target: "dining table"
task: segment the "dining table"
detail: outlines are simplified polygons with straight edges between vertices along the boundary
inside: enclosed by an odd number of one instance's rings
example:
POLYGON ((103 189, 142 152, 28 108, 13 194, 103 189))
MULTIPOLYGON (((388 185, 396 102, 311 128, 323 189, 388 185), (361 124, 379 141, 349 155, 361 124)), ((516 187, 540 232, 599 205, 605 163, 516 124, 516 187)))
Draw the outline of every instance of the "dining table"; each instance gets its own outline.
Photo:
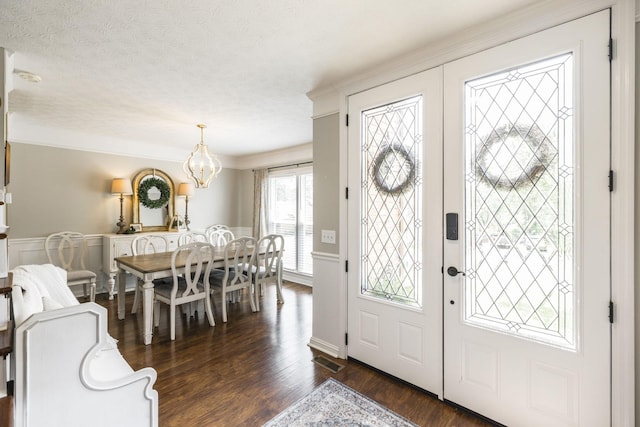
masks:
MULTIPOLYGON (((116 257, 114 260, 118 268, 117 281, 118 319, 123 320, 126 314, 125 306, 126 278, 127 272, 143 281, 142 305, 144 322, 143 336, 145 345, 152 343, 153 327, 154 280, 163 278, 172 277, 172 271, 171 262, 173 251, 145 254, 116 257)), ((213 252, 213 261, 212 268, 219 268, 224 267, 226 258, 232 259, 236 251, 225 252, 225 247, 216 247, 213 252)), ((282 295, 282 261, 277 265, 276 272, 277 298, 280 303, 284 302, 282 295)), ((175 265, 178 274, 183 274, 185 270, 187 257, 185 252, 181 252, 176 256, 175 265)), ((254 291, 257 298, 260 294, 254 291)))

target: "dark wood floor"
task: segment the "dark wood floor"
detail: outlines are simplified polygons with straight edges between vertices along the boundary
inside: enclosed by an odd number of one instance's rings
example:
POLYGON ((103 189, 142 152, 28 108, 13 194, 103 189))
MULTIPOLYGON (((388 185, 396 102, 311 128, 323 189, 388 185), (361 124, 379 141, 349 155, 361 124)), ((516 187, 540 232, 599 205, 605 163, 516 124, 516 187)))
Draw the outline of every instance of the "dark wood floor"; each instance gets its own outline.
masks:
POLYGON ((307 346, 311 335, 312 296, 310 287, 285 282, 284 290, 285 305, 277 305, 274 286, 268 287, 259 313, 251 313, 246 296, 240 303, 230 304, 228 324, 221 322, 220 297, 216 298, 216 327, 210 327, 200 307, 196 317, 178 316, 175 341, 171 342, 169 338, 167 306, 162 306, 160 327, 154 331, 153 343, 147 347, 142 344, 142 315, 130 315, 133 298, 129 293, 126 299, 127 315, 125 320, 119 321, 116 316, 117 302, 98 297, 98 303, 109 309, 109 333, 119 340, 120 351, 135 370, 149 365, 157 370, 158 378, 155 387, 159 395, 159 410, 160 426, 260 426, 331 377, 366 395, 421 426, 488 426, 485 422, 440 402, 426 394, 352 361, 332 359, 346 367, 336 374, 312 362, 315 352, 307 346))

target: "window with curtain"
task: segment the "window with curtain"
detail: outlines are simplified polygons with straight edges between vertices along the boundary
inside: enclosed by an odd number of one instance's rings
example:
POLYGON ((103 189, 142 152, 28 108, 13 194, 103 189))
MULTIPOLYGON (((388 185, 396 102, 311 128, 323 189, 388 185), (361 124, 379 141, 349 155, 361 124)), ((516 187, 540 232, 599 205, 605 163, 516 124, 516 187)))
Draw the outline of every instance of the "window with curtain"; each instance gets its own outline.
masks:
POLYGON ((285 242, 285 249, 283 257, 283 268, 293 272, 310 275, 312 274, 312 261, 311 254, 313 242, 313 176, 311 167, 270 171, 267 180, 268 196, 267 207, 267 229, 269 233, 275 233, 283 235, 285 242))

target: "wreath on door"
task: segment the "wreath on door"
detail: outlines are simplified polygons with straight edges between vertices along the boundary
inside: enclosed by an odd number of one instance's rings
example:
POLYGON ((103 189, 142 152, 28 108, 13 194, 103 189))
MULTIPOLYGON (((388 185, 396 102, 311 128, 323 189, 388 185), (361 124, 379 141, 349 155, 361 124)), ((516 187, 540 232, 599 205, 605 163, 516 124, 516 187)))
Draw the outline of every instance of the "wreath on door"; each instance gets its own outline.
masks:
POLYGON ((415 179, 416 171, 416 164, 413 156, 407 148, 400 144, 394 144, 383 147, 374 159, 371 169, 371 174, 375 185, 380 192, 392 195, 396 195, 405 191, 411 187, 415 179))
POLYGON ((150 177, 140 182, 138 189, 138 197, 141 204, 150 209, 157 209, 166 205, 170 197, 170 189, 167 183, 162 179, 155 177, 150 177), (160 191, 160 197, 157 199, 150 199, 148 194, 150 189, 154 187, 160 191))
POLYGON ((527 126, 516 124, 514 125, 505 125, 493 130, 477 153, 475 169, 478 180, 486 183, 497 189, 508 190, 534 185, 547 170, 557 153, 552 143, 537 125, 527 126), (505 165, 501 165, 498 159, 500 151, 504 147, 506 155, 508 162, 517 162, 515 151, 520 150, 531 155, 527 163, 518 168, 508 169, 505 165))

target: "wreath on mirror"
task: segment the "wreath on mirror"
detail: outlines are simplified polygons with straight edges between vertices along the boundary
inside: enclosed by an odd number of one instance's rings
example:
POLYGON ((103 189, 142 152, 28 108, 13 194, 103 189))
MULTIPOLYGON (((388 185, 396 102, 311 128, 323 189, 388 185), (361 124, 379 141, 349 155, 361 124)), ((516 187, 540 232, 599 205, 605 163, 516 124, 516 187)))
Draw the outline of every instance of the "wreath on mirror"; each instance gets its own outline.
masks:
POLYGON ((380 192, 386 193, 392 195, 399 194, 407 190, 412 184, 414 180, 416 172, 416 167, 414 158, 407 148, 400 144, 392 144, 383 148, 374 159, 371 171, 373 182, 380 192))
POLYGON ((501 126, 493 131, 477 153, 476 162, 476 176, 480 181, 488 184, 497 189, 508 190, 534 185, 546 170, 555 156, 555 151, 551 142, 538 126, 534 125, 530 127, 517 124, 512 126, 508 125, 501 126), (514 173, 510 174, 498 165, 492 167, 496 154, 500 148, 509 138, 522 141, 534 154, 527 164, 514 173))
POLYGON ((166 205, 170 197, 170 189, 167 183, 162 179, 155 177, 150 177, 140 182, 138 189, 138 194, 139 202, 145 207, 152 209, 157 209, 166 205), (157 199, 150 199, 148 194, 149 190, 155 186, 160 192, 160 197, 157 199))

